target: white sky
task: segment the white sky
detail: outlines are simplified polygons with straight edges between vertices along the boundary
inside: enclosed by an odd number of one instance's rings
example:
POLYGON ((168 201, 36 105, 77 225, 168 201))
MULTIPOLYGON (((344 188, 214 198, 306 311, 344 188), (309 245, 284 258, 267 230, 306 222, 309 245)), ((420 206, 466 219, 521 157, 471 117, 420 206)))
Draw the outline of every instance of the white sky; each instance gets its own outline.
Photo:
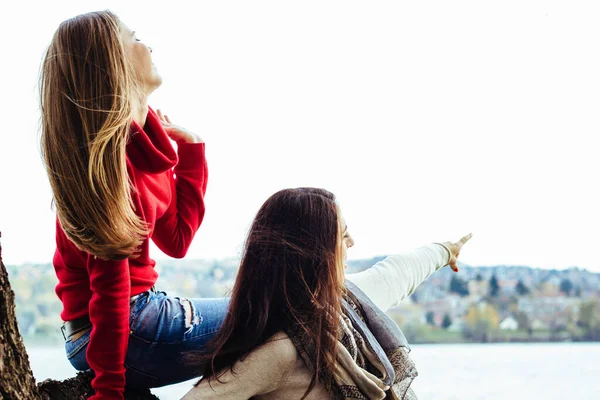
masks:
MULTIPOLYGON (((149 102, 169 114, 173 121, 197 132, 206 140, 210 171, 206 217, 189 252, 188 258, 217 258, 238 255, 253 215, 268 196, 284 187, 319 186, 336 193, 357 246, 348 253, 351 259, 404 251, 429 242, 456 239, 472 230, 474 237, 460 256, 463 262, 475 265, 516 264, 550 268, 577 266, 600 272, 600 194, 600 164, 596 137, 600 128, 600 7, 593 1, 325 1, 135 1, 11 1, 0 17, 0 105, 3 115, 0 136, 0 227, 4 261, 10 264, 29 261, 50 262, 54 249, 54 215, 50 207, 51 194, 39 154, 37 74, 44 49, 61 21, 83 12, 109 8, 153 48, 154 61, 165 82, 149 102)), ((155 247, 155 258, 165 258, 155 247)))

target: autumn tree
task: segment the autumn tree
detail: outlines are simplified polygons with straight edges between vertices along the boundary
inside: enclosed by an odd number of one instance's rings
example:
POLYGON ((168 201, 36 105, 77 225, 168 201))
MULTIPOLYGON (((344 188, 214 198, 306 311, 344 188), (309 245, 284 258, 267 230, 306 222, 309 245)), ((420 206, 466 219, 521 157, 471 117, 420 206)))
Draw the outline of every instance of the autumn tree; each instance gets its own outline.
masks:
POLYGON ((584 332, 582 340, 596 341, 600 340, 600 301, 596 300, 592 300, 581 304, 579 312, 579 324, 584 332))
POLYGON ((486 303, 478 303, 470 306, 465 317, 465 322, 463 330, 463 335, 469 339, 480 342, 485 342, 489 341, 490 334, 494 332, 498 328, 499 322, 499 315, 493 305, 486 303))

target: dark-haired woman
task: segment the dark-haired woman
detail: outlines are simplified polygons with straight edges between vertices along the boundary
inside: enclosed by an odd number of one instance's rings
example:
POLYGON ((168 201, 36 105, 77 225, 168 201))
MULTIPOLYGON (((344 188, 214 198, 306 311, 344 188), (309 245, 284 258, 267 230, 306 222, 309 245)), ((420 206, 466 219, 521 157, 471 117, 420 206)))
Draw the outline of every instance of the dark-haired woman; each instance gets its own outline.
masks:
POLYGON ((85 14, 64 21, 56 31, 44 59, 41 79, 42 147, 56 206, 56 250, 53 261, 58 281, 56 292, 63 305, 62 317, 67 357, 77 370, 91 369, 96 373, 91 385, 95 391, 94 399, 122 399, 125 385, 146 388, 176 383, 193 377, 181 360, 181 353, 203 347, 221 325, 227 308, 227 299, 186 299, 169 296, 153 288, 158 276, 149 253, 150 239, 167 255, 178 258, 185 255, 204 217, 204 197, 208 177, 204 143, 197 135, 171 123, 168 117, 148 108, 148 97, 163 82, 152 61, 150 48, 113 14, 105 11, 85 14), (170 141, 177 141, 177 153, 170 141))
POLYGON ((331 193, 320 189, 300 188, 280 191, 269 198, 260 209, 251 227, 235 285, 228 314, 221 329, 207 348, 208 352, 194 352, 188 356, 191 367, 209 365, 203 379, 185 396, 184 400, 205 399, 416 399, 410 386, 417 370, 408 355, 409 347, 400 329, 383 313, 414 291, 420 283, 446 264, 458 272, 457 258, 462 247, 472 236, 468 235, 459 241, 427 245, 407 254, 391 256, 362 272, 344 277, 346 250, 354 244, 335 198, 331 193))

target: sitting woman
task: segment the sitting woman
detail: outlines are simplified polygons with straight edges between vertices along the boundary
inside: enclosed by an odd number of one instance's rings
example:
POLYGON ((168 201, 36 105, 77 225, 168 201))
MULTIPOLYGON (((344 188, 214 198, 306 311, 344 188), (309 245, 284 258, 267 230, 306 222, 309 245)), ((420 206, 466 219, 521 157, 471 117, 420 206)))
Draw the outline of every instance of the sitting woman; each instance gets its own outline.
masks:
POLYGON ((456 243, 433 244, 422 247, 409 254, 390 256, 365 271, 344 277, 346 250, 354 244, 334 197, 331 193, 321 189, 301 188, 281 190, 269 198, 260 209, 251 227, 226 318, 222 328, 208 346, 207 351, 186 355, 192 366, 198 366, 198 375, 204 373, 203 379, 185 395, 184 400, 207 399, 416 399, 410 385, 417 373, 408 353, 410 349, 400 329, 384 312, 412 293, 432 273, 446 265, 458 272, 456 261, 461 248, 470 238, 469 234, 456 243), (209 364, 205 371, 200 367, 209 364))

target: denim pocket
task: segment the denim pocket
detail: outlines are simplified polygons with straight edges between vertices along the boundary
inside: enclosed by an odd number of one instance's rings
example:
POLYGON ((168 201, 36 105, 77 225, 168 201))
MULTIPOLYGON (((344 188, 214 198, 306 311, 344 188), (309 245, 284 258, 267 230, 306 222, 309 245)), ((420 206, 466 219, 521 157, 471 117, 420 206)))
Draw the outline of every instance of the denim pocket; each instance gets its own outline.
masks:
POLYGON ((65 343, 65 348, 67 355, 68 359, 74 368, 80 371, 86 370, 90 368, 87 362, 86 356, 86 352, 87 346, 90 340, 90 336, 91 332, 89 331, 74 341, 68 340, 65 343))
POLYGON ((130 303, 130 326, 132 326, 140 313, 151 299, 151 297, 155 295, 154 293, 147 291, 149 292, 144 292, 139 295, 134 301, 130 303))
POLYGON ((159 386, 159 378, 136 369, 125 363, 126 373, 126 386, 133 388, 151 388, 159 386))
POLYGON ((169 297, 163 292, 151 293, 132 317, 130 326, 131 330, 130 337, 134 337, 147 343, 155 345, 165 342, 175 342, 183 340, 184 313, 181 306, 177 300, 169 297))

